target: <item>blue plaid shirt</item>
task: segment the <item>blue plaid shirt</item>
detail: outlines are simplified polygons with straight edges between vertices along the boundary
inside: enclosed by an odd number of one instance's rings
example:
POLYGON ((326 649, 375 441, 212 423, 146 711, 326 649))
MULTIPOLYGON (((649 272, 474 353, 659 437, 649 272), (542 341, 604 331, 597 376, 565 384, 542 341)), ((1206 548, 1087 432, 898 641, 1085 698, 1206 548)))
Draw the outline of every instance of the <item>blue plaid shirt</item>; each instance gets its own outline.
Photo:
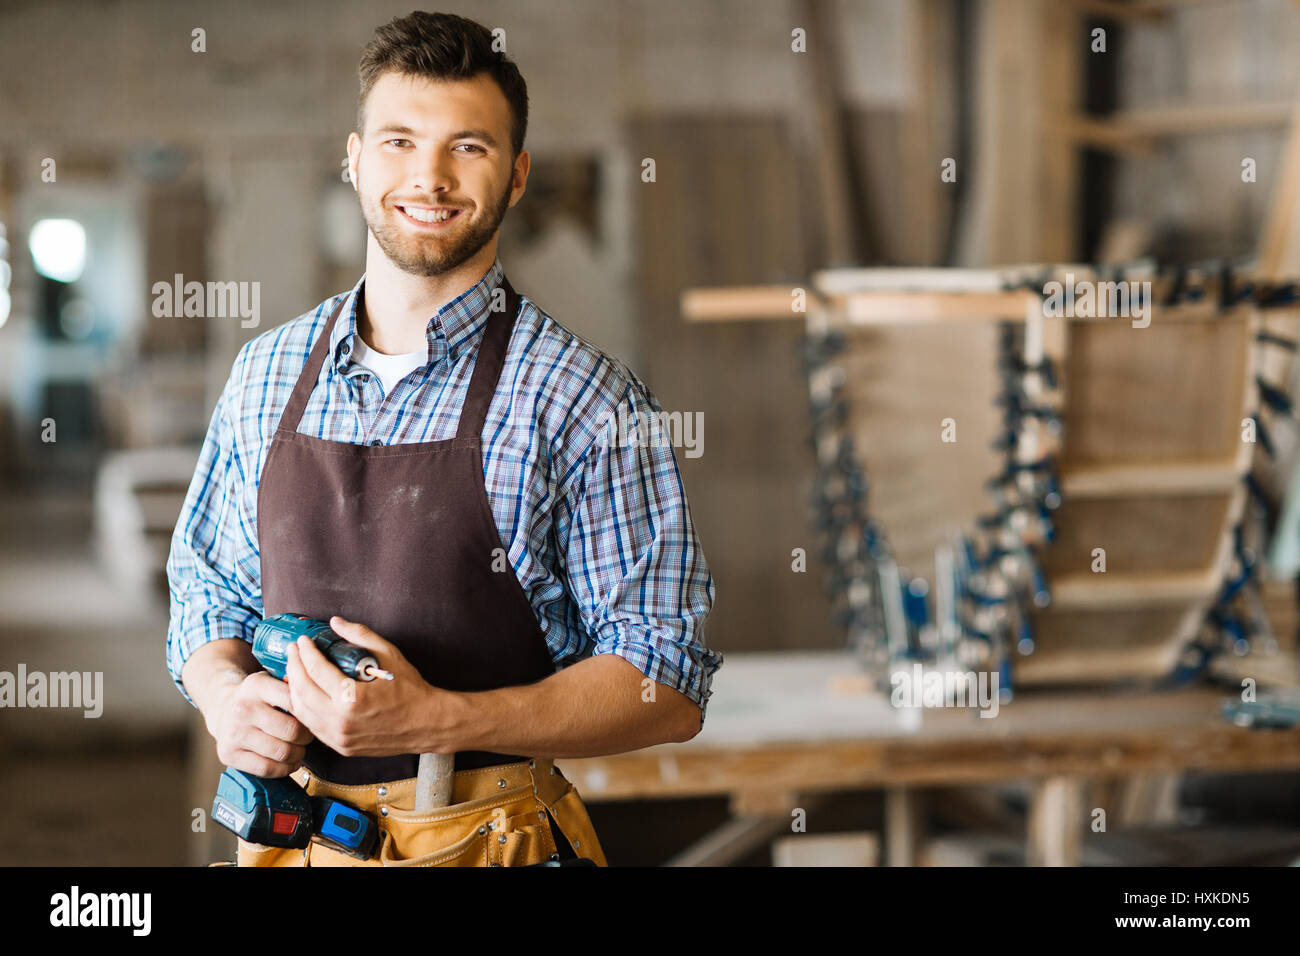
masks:
MULTIPOLYGON (((682 692, 705 711, 712 679, 723 658, 704 645, 703 624, 713 605, 714 585, 695 532, 672 448, 666 441, 610 441, 610 421, 660 414, 658 400, 626 366, 564 328, 521 293, 523 302, 482 432, 485 487, 508 557, 537 617, 557 668, 594 654, 617 653, 653 680, 682 692)), ((330 349, 302 418, 298 432, 333 442, 399 444, 453 438, 502 266, 498 260, 477 284, 441 308, 427 326, 428 363, 404 377, 387 396, 378 378, 350 359, 356 337, 356 296, 362 285, 252 339, 240 350, 214 412, 171 544, 167 568, 171 599, 166 661, 172 676, 189 701, 179 676, 188 657, 207 641, 229 637, 250 641, 263 610, 256 510, 260 473, 276 427, 313 344, 340 298, 347 300, 331 333, 330 349)))

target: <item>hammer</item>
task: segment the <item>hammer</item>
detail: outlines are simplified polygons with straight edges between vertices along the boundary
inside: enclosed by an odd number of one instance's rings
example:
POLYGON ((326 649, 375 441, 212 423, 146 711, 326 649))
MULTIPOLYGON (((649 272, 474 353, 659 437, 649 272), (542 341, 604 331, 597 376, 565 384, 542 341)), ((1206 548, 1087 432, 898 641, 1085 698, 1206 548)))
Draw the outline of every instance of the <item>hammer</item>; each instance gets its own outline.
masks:
POLYGON ((450 805, 451 801, 454 769, 454 754, 422 753, 419 758, 415 800, 416 813, 450 805))

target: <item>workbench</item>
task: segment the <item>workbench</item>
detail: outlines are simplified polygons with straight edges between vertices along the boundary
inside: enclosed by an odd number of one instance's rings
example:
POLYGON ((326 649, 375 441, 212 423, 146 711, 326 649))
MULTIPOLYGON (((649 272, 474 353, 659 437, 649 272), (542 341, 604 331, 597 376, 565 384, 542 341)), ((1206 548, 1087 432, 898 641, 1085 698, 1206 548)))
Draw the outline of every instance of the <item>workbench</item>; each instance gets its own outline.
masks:
POLYGON ((1191 771, 1242 772, 1300 768, 1300 729, 1245 729, 1226 722, 1220 711, 1230 692, 1204 688, 1165 692, 1032 690, 1020 694, 991 717, 981 717, 977 708, 893 708, 885 694, 872 689, 863 668, 847 650, 727 654, 716 678, 703 730, 689 742, 594 758, 556 760, 586 801, 721 796, 731 797, 732 821, 674 859, 675 864, 726 864, 790 829, 792 814, 829 790, 884 789, 887 863, 900 866, 915 863, 917 828, 915 794, 925 788, 1026 781, 1030 787, 1026 860, 1036 865, 1078 865, 1080 839, 1092 816, 1089 787, 1097 781, 1143 774, 1191 771))

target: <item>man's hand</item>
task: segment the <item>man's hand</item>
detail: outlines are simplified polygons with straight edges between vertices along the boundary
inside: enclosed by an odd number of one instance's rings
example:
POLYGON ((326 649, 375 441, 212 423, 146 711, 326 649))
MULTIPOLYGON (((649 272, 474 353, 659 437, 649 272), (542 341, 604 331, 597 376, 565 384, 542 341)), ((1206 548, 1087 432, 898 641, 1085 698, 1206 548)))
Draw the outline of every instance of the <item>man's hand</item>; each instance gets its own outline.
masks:
POLYGON ((228 766, 262 777, 285 777, 301 766, 306 746, 313 739, 310 731, 289 713, 284 713, 291 705, 288 685, 264 671, 249 674, 238 684, 229 685, 203 713, 209 731, 216 740, 218 757, 228 766))
POLYGON ((292 712, 317 738, 343 756, 377 756, 429 752, 450 753, 457 749, 438 733, 458 695, 429 685, 395 646, 364 625, 335 616, 328 621, 332 629, 349 642, 369 650, 383 668, 394 674, 394 680, 356 681, 343 675, 307 637, 288 649, 287 679, 292 712))

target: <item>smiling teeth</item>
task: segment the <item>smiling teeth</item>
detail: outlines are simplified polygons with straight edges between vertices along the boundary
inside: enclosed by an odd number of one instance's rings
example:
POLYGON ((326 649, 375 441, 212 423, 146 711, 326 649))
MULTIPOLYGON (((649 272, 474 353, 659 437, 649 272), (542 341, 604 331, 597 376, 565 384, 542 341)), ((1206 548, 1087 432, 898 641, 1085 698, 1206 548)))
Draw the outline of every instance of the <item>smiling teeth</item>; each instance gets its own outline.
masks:
POLYGON ((408 207, 402 207, 407 215, 418 221, 430 223, 444 221, 450 218, 453 214, 454 210, 428 210, 416 209, 408 207))

